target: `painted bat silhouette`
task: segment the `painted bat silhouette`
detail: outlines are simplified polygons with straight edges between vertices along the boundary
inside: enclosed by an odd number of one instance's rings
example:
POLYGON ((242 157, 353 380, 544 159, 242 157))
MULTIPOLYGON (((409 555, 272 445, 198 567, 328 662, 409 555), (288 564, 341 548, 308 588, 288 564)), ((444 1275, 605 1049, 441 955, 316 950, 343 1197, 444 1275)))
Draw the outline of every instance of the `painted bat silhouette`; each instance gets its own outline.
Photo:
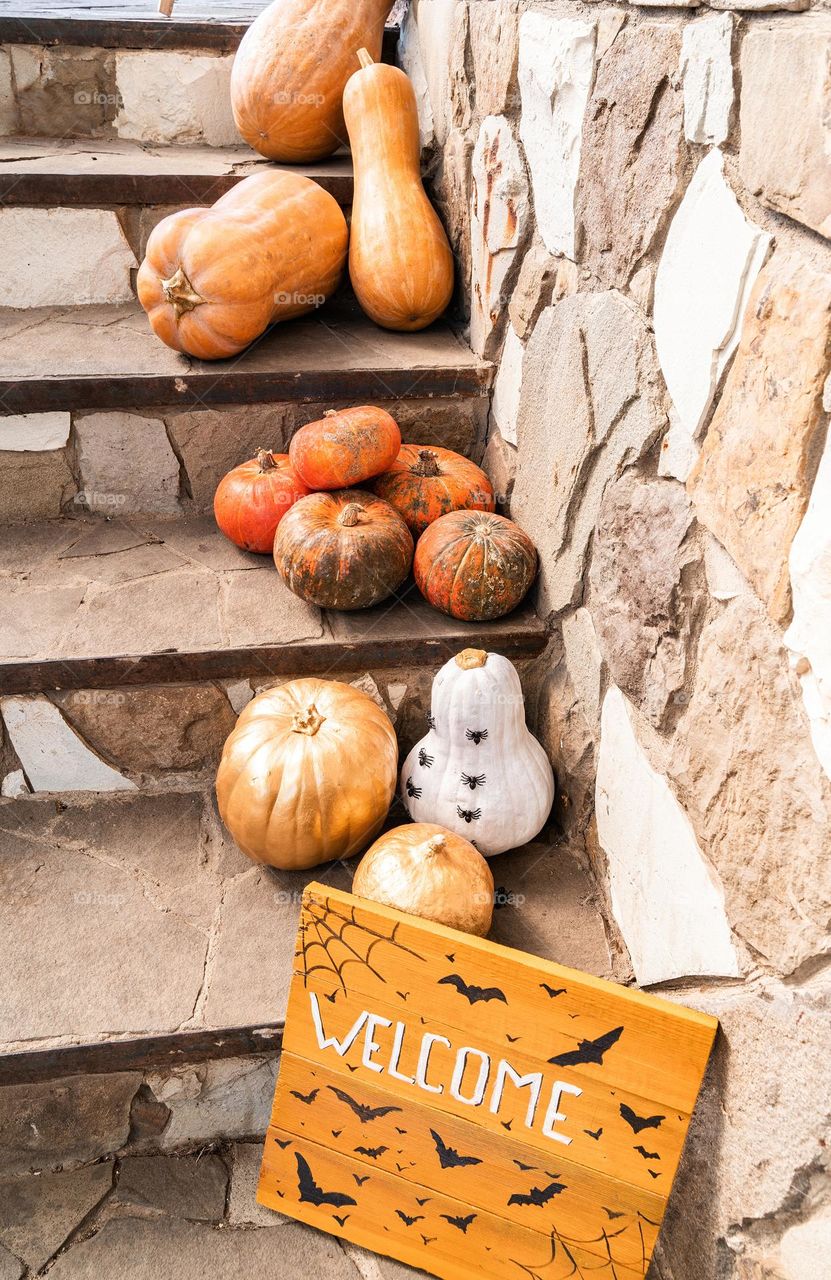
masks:
POLYGON ((370 1175, 365 1175, 361 1176, 353 1174, 353 1178, 358 1186, 360 1187, 368 1180, 370 1175))
POLYGON ((416 1201, 419 1206, 422 1207, 432 1198, 428 1196, 429 1197, 420 1198, 416 1197, 416 1201))
POLYGON ((640 1144, 634 1147, 634 1150, 640 1154, 644 1160, 650 1161, 653 1160, 660 1160, 661 1156, 657 1153, 648 1151, 640 1144))
POLYGON ((429 1245, 431 1243, 435 1242, 436 1237, 428 1237, 422 1233, 421 1237, 425 1246, 429 1245))
POLYGON ((517 1159, 514 1159, 513 1162, 522 1172, 534 1170, 535 1166, 528 1165, 522 1162, 517 1159))
POLYGON ((603 1129, 602 1127, 594 1131, 593 1131, 584 1128, 583 1132, 594 1140, 598 1142, 603 1133, 603 1129))
POLYGON ((374 1148, 369 1148, 362 1146, 358 1146, 353 1150, 358 1154, 362 1154, 374 1160, 378 1158, 386 1152, 389 1148, 386 1146, 381 1146, 374 1148))
POLYGON ((478 775, 469 775, 463 772, 461 774, 461 781, 463 785, 467 785, 471 790, 475 790, 477 786, 481 786, 485 784, 486 779, 486 775, 482 774, 478 775))
POLYGON ((345 1215, 342 1217, 336 1214, 333 1214, 333 1219, 343 1228, 350 1215, 345 1215))
POLYGON ((626 1103, 620 1105, 620 1113, 622 1117, 630 1126, 635 1134, 639 1134, 642 1130, 653 1128, 657 1129, 666 1118, 666 1115, 655 1115, 648 1117, 642 1117, 636 1114, 626 1103))
POLYGON ((562 994, 566 993, 567 988, 553 988, 544 982, 539 984, 541 989, 545 990, 550 998, 555 998, 562 994))
POLYGON ((306 1202, 319 1206, 327 1205, 337 1208, 341 1208, 348 1205, 355 1206, 357 1202, 349 1195, 339 1192, 325 1192, 315 1181, 308 1163, 300 1152, 295 1152, 297 1165, 299 1197, 300 1202, 306 1202))
POLYGON ((290 1144, 291 1140, 281 1140, 275 1136, 274 1139, 275 1142, 281 1150, 287 1149, 290 1144))
POLYGON ((339 1099, 350 1107, 362 1124, 382 1117, 392 1112, 400 1112, 403 1108, 396 1106, 385 1106, 373 1107, 359 1102, 338 1087, 330 1085, 326 1087, 336 1095, 339 1099))
POLYGON ((422 788, 415 786, 415 785, 411 776, 407 778, 405 786, 409 797, 418 799, 421 798, 422 792, 422 788))
POLYGON ((488 730, 476 730, 466 729, 466 739, 478 745, 488 737, 488 730))
POLYGON ((307 1095, 295 1090, 290 1090, 291 1095, 295 1097, 301 1102, 306 1105, 311 1105, 315 1100, 319 1092, 319 1088, 315 1088, 307 1095))
POLYGON ((615 1220, 625 1216, 622 1212, 614 1211, 607 1207, 603 1206, 605 1212, 610 1220, 615 1220))
POLYGON ((465 1217, 459 1216, 454 1216, 442 1214, 439 1216, 466 1235, 468 1226, 478 1217, 474 1212, 465 1217))
POLYGON ((472 984, 468 984, 459 974, 450 974, 437 981, 439 985, 449 985, 454 987, 460 995, 465 996, 471 1005, 481 1001, 488 1002, 492 1000, 499 1000, 507 1004, 507 999, 503 991, 496 987, 483 988, 472 984))
POLYGON ((659 1172, 651 1169, 646 1170, 652 1178, 656 1179, 661 1176, 659 1172))
POLYGON ((411 1226, 418 1221, 424 1220, 424 1215, 410 1216, 398 1209, 395 1212, 407 1227, 411 1226))
POLYGON ((605 1054, 619 1039, 624 1029, 622 1025, 593 1040, 580 1040, 576 1050, 563 1053, 548 1060, 551 1064, 561 1066, 570 1066, 582 1064, 590 1064, 603 1065, 603 1058, 605 1054))
POLYGON ((435 1144, 440 1163, 442 1168, 476 1165, 482 1162, 480 1158, 460 1155, 457 1150, 446 1145, 441 1137, 435 1130, 431 1129, 430 1132, 435 1144))
POLYGON ((509 1199, 508 1205, 529 1205, 542 1206, 566 1189, 565 1184, 557 1182, 552 1182, 548 1186, 532 1188, 529 1193, 513 1193, 509 1199))

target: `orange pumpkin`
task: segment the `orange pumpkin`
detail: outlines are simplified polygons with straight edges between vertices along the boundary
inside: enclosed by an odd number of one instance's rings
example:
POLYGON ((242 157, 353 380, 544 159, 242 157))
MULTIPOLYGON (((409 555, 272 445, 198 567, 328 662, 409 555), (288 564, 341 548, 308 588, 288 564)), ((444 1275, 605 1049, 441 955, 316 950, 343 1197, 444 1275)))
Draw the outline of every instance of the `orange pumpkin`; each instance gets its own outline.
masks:
POLYGON ((399 426, 388 412, 374 406, 359 406, 338 411, 329 409, 322 419, 305 425, 292 438, 288 452, 293 466, 311 490, 329 490, 352 487, 383 472, 393 464, 401 445, 399 426))
POLYGON ((351 77, 343 94, 343 109, 353 155, 354 189, 350 233, 349 268, 351 281, 361 307, 377 324, 393 330, 416 331, 430 324, 446 309, 453 291, 454 266, 451 248, 441 223, 426 194, 421 180, 419 124, 414 90, 406 74, 397 67, 375 63, 363 49, 358 55, 363 67, 351 77))
POLYGON ((231 74, 231 104, 238 130, 250 146, 271 160, 293 163, 309 162, 328 156, 346 142, 342 105, 343 88, 355 67, 355 50, 365 45, 376 59, 380 57, 385 21, 392 7, 392 0, 274 0, 257 16, 240 43, 231 74))
POLYGON ((392 505, 405 520, 414 537, 418 538, 432 522, 451 511, 462 509, 495 510, 493 487, 483 470, 461 455, 447 449, 406 444, 401 449, 391 468, 373 482, 373 490, 392 505))
POLYGON ((172 348, 208 361, 238 354, 274 322, 302 315, 320 305, 337 288, 346 259, 348 233, 345 218, 335 199, 313 181, 299 174, 275 170, 256 174, 239 183, 210 207, 179 211, 162 220, 151 233, 137 283, 139 299, 157 336, 172 348))
POLYGON ((418 542, 414 562, 415 580, 423 595, 434 607, 456 618, 467 621, 487 621, 506 615, 520 603, 533 582, 537 566, 537 553, 529 537, 511 520, 496 514, 472 511, 456 511, 442 517, 429 526, 418 542))
POLYGON ((301 598, 321 607, 348 611, 371 606, 386 598, 396 590, 408 575, 413 558, 413 540, 404 521, 390 505, 369 492, 353 489, 312 494, 299 500, 285 516, 278 527, 274 545, 275 564, 290 589, 301 598))
POLYGON ((217 525, 226 537, 244 550, 260 553, 272 553, 277 525, 290 507, 300 498, 308 494, 309 490, 298 477, 287 455, 259 449, 255 458, 236 467, 222 478, 215 493, 214 510, 217 525))

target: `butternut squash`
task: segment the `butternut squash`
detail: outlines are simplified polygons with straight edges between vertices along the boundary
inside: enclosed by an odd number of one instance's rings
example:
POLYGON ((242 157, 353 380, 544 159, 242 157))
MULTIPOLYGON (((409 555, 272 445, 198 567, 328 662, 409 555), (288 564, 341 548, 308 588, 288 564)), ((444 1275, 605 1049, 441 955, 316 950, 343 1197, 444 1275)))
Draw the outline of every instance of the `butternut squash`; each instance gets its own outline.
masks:
POLYGON ((419 130, 415 94, 407 75, 397 67, 375 63, 365 48, 357 54, 362 67, 347 81, 342 104, 353 157, 354 192, 350 233, 349 270, 354 291, 363 310, 381 327, 410 332, 426 327, 446 309, 452 295, 454 274, 453 256, 445 231, 425 192, 421 179, 419 130))

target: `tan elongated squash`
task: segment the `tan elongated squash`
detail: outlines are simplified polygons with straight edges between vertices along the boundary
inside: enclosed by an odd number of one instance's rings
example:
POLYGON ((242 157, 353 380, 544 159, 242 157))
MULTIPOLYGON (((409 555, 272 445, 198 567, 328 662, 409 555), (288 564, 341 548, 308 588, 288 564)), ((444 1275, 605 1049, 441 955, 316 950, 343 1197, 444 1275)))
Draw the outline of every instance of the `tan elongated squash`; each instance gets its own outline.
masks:
POLYGON ((443 227, 426 194, 421 180, 419 131, 415 92, 406 74, 397 67, 375 63, 364 48, 359 53, 361 68, 351 77, 344 92, 343 107, 353 157, 354 191, 350 235, 349 270, 353 288, 363 309, 381 327, 408 332, 426 327, 446 309, 452 295, 454 272, 452 252, 443 227))
POLYGON ((345 265, 348 235, 345 218, 335 199, 312 180, 293 172, 274 170, 256 174, 240 182, 211 207, 182 210, 162 220, 151 233, 137 283, 139 299, 157 336, 170 347, 208 361, 238 354, 273 323, 310 312, 335 291, 345 265))
POLYGON ((393 0, 275 0, 257 16, 241 41, 232 67, 231 102, 236 125, 246 142, 268 159, 298 164, 324 158, 346 143, 342 104, 343 89, 355 66, 355 51, 364 45, 376 59, 380 57, 385 22, 393 0))

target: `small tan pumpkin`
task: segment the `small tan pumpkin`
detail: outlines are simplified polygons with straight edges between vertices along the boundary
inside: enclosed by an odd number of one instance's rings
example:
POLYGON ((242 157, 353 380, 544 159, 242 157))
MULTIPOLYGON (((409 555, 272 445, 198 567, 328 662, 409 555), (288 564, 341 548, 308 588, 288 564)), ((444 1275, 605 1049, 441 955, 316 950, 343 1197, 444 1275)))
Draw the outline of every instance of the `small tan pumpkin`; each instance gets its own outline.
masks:
POLYGON ((369 849, 358 866, 352 888, 354 894, 464 932, 484 936, 490 928, 494 899, 494 880, 487 862, 470 842, 442 827, 431 823, 414 823, 400 826, 383 834, 369 849))
POLYGON ((363 692, 342 682, 303 677, 257 695, 242 712, 223 749, 216 782, 217 803, 224 823, 242 851, 256 862, 288 870, 305 869, 333 859, 354 856, 376 835, 386 816, 396 786, 397 744, 394 728, 385 713, 363 692))

